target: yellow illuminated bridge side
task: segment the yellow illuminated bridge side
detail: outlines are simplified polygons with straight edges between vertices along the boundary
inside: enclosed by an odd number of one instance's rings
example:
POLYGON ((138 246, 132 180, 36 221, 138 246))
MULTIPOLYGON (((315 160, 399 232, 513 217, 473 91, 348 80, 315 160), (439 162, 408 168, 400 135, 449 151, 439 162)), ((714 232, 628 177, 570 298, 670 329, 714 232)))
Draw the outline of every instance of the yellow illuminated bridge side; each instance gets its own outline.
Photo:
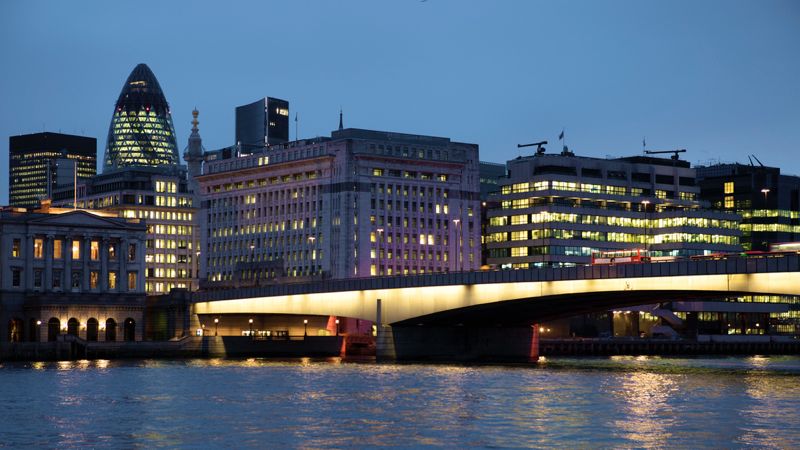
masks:
POLYGON ((199 302, 194 305, 195 314, 274 314, 329 315, 357 318, 376 321, 376 299, 382 299, 383 314, 382 322, 390 324, 428 315, 481 305, 500 305, 504 302, 528 299, 543 306, 561 301, 567 296, 603 295, 612 298, 616 295, 641 293, 642 304, 668 300, 670 292, 680 293, 693 292, 699 296, 712 294, 725 295, 761 294, 776 295, 800 295, 800 272, 772 272, 768 273, 723 274, 593 279, 472 284, 345 291, 273 296, 199 302), (662 299, 648 297, 648 292, 658 292, 662 299))

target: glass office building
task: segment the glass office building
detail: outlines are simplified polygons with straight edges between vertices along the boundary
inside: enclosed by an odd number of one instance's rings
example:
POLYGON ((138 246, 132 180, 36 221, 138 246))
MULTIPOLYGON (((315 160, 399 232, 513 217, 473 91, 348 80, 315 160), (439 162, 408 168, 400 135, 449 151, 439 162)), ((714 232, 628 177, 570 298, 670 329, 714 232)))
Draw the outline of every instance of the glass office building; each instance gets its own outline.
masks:
POLYGON ((104 171, 128 167, 155 167, 169 165, 176 165, 180 163, 178 149, 170 109, 159 84, 153 73, 147 65, 139 64, 134 69, 126 81, 116 103, 109 130, 104 160, 104 171))

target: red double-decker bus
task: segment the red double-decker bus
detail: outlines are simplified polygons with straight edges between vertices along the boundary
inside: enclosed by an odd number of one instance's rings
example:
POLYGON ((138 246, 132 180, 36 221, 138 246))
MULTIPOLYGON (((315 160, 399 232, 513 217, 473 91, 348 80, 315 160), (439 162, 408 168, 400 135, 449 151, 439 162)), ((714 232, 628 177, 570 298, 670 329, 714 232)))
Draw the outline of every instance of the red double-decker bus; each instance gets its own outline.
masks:
POLYGON ((639 249, 631 249, 627 250, 603 251, 592 254, 592 265, 613 264, 618 264, 641 263, 650 262, 651 258, 646 250, 639 249))

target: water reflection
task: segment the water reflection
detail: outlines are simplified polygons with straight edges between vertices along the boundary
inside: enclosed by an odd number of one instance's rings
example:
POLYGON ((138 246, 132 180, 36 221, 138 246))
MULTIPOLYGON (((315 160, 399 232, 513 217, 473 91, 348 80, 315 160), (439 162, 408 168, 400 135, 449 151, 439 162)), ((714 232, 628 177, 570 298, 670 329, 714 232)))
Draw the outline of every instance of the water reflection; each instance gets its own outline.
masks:
POLYGON ((0 424, 3 445, 46 447, 314 447, 442 446, 447 447, 737 447, 800 447, 800 389, 797 382, 800 371, 800 358, 731 358, 697 359, 624 357, 585 359, 549 358, 537 365, 491 366, 353 364, 338 359, 291 359, 88 361, 24 364, 6 363, 0 367, 0 402, 6 414, 0 424))

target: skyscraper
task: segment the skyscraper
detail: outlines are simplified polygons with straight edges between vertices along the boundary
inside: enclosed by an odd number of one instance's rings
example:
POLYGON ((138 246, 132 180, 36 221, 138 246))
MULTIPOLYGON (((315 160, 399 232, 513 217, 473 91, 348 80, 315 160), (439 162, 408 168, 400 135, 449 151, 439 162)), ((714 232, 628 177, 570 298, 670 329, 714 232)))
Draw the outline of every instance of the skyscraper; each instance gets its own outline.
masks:
POLYGON ((134 69, 126 81, 116 103, 109 130, 104 160, 104 170, 112 170, 130 166, 153 167, 168 165, 176 165, 180 163, 177 144, 169 106, 157 80, 148 66, 140 63, 134 69))
POLYGON ((34 208, 38 206, 40 200, 52 197, 55 186, 73 183, 77 165, 77 176, 80 181, 90 178, 96 174, 96 138, 55 133, 46 132, 9 137, 9 202, 11 206, 34 208))
POLYGON ((242 153, 252 153, 254 148, 284 143, 289 141, 289 101, 267 97, 252 103, 237 107, 236 112, 235 143, 240 145, 242 153))

